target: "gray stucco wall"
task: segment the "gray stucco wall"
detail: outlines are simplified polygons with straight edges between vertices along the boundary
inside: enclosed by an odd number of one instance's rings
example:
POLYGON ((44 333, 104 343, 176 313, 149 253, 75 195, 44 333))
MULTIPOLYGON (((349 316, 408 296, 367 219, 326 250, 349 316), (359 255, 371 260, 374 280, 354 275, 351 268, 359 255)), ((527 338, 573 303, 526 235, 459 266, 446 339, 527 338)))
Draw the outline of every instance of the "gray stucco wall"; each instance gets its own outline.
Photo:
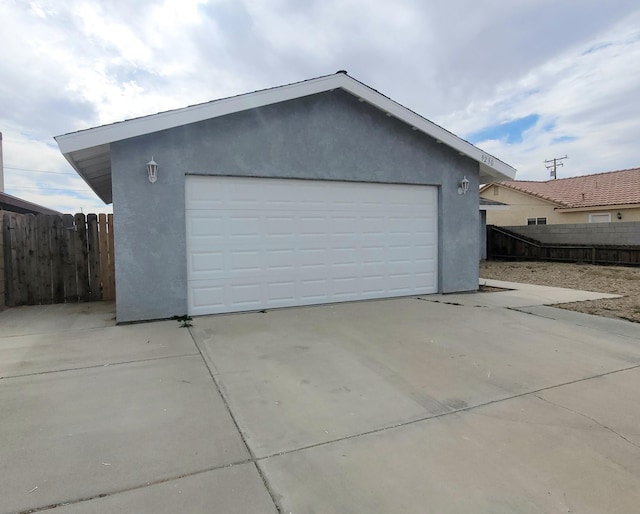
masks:
POLYGON ((575 224, 545 225, 513 226, 504 228, 547 244, 556 244, 605 245, 640 245, 640 222, 618 222, 616 223, 597 223, 575 224))
POLYGON ((439 288, 441 292, 476 290, 478 286, 479 239, 478 184, 478 164, 371 106, 342 91, 336 90, 113 143, 111 149, 116 248, 117 318, 119 322, 163 318, 186 313, 185 174, 292 178, 434 185, 439 187, 439 288), (145 164, 153 156, 159 166, 158 181, 152 185, 147 181, 145 164), (467 196, 457 194, 458 184, 465 175, 471 182, 467 196))

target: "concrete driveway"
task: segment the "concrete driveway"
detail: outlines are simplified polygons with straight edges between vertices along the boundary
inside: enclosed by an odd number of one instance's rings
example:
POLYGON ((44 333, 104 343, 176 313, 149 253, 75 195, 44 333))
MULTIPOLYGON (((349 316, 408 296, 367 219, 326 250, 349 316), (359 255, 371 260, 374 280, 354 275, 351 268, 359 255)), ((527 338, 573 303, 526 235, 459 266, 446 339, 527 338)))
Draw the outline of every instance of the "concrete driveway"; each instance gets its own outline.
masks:
POLYGON ((172 321, 114 327, 113 304, 59 305, 11 309, 0 313, 0 509, 0 513, 54 510, 59 513, 164 512, 277 513, 462 513, 637 512, 640 501, 640 325, 564 311, 544 305, 574 299, 567 290, 516 286, 517 291, 399 299, 197 318, 189 330, 172 321))

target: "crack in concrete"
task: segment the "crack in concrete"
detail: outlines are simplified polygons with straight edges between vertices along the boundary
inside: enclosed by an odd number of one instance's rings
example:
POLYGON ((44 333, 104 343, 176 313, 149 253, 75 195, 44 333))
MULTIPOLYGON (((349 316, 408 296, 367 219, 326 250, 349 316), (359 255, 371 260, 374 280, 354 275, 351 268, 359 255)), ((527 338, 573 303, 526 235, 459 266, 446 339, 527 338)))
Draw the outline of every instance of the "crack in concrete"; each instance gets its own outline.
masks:
POLYGON ((581 416, 595 423, 599 426, 614 434, 628 443, 639 449, 640 449, 640 445, 637 444, 618 432, 614 429, 602 423, 596 419, 588 415, 570 408, 561 404, 555 402, 541 396, 537 394, 534 394, 535 397, 547 403, 563 409, 574 414, 581 416))
POLYGON ((563 383, 513 395, 507 397, 448 411, 443 413, 434 414, 417 418, 404 422, 394 424, 364 432, 337 438, 290 450, 279 452, 258 458, 260 461, 275 457, 286 455, 300 451, 319 447, 364 436, 380 433, 402 427, 451 415, 472 411, 487 406, 531 395, 535 396, 539 393, 573 384, 596 379, 605 376, 636 369, 640 369, 640 364, 625 368, 611 371, 600 374, 563 383))
POLYGON ((45 506, 37 507, 17 512, 14 514, 28 514, 50 510, 57 508, 112 496, 118 494, 138 490, 157 485, 181 479, 199 475, 205 473, 222 469, 229 468, 239 465, 251 463, 251 458, 219 466, 216 466, 192 472, 153 481, 123 489, 96 494, 92 496, 71 500, 66 500, 45 506))
POLYGON ((144 362, 149 362, 167 359, 194 356, 198 356, 200 353, 187 353, 185 354, 140 359, 128 361, 112 362, 100 364, 53 370, 14 375, 1 376, 0 380, 5 380, 19 378, 30 377, 49 374, 90 369, 123 365, 144 362))

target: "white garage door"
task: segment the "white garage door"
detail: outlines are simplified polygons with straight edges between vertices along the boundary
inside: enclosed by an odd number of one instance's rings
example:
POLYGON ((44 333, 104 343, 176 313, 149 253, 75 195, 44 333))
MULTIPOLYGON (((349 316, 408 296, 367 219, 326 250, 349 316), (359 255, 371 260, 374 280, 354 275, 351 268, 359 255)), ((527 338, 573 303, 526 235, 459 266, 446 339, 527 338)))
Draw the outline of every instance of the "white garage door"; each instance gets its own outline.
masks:
POLYGON ((433 293, 437 291, 437 191, 435 187, 303 180, 188 176, 186 182, 186 214, 188 277, 188 308, 191 315, 232 312, 377 298, 433 293))

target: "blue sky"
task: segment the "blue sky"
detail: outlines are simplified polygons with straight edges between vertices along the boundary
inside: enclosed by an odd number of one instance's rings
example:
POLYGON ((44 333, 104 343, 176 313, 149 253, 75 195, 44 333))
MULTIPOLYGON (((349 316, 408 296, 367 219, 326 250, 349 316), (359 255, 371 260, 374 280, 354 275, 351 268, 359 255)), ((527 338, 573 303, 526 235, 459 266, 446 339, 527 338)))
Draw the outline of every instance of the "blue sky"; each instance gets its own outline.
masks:
POLYGON ((52 139, 55 135, 332 73, 340 69, 517 168, 519 179, 547 180, 546 159, 568 155, 561 177, 640 166, 637 144, 640 132, 640 5, 634 0, 521 0, 517 2, 453 0, 447 2, 348 0, 115 0, 0 0, 0 43, 4 51, 0 64, 0 129, 4 137, 5 191, 64 212, 109 212, 65 161, 52 139))
POLYGON ((482 128, 482 129, 469 135, 467 140, 474 144, 480 144, 485 141, 492 140, 498 140, 503 141, 507 144, 513 144, 522 143, 524 133, 536 125, 540 119, 539 114, 530 114, 530 115, 495 125, 482 128))

